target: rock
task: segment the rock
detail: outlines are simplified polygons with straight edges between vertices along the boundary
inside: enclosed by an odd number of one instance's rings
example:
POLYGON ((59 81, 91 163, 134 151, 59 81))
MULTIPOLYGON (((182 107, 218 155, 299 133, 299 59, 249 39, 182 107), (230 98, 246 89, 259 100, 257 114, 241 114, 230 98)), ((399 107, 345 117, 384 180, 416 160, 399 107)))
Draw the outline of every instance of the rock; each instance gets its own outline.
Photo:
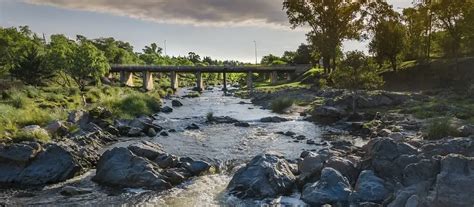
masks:
POLYGON ((138 137, 142 135, 142 129, 133 127, 128 131, 127 136, 132 137, 138 137))
POLYGON ((161 111, 161 112, 165 113, 169 113, 173 112, 173 109, 171 108, 172 107, 166 106, 162 108, 161 111))
POLYGON ((420 156, 428 159, 436 155, 445 156, 452 153, 456 154, 460 154, 469 157, 474 157, 474 143, 471 138, 447 138, 425 144, 420 148, 421 152, 420 156))
POLYGON ((324 166, 325 161, 329 158, 328 157, 324 155, 316 154, 312 152, 309 152, 302 160, 298 162, 298 168, 300 172, 299 180, 305 182, 309 180, 318 179, 320 175, 320 173, 324 166))
POLYGON ((459 127, 457 130, 460 136, 467 137, 473 135, 474 135, 474 126, 472 125, 466 125, 459 127))
POLYGON ((392 133, 392 131, 388 129, 383 129, 378 132, 378 136, 383 137, 389 137, 392 133))
POLYGON ((347 179, 344 177, 337 171, 331 168, 324 168, 321 173, 321 177, 320 180, 312 184, 308 184, 304 187, 301 198, 303 201, 312 206, 320 206, 325 204, 338 205, 344 206, 348 205, 348 199, 351 192, 351 187, 347 179))
POLYGON ((168 132, 173 133, 177 132, 176 131, 175 129, 169 129, 168 132))
POLYGON ((317 143, 313 140, 307 140, 306 144, 307 143, 309 145, 314 145, 317 143))
POLYGON ((238 122, 234 124, 234 126, 239 127, 250 127, 250 124, 246 122, 238 122))
POLYGON ((408 200, 409 199, 415 195, 425 197, 429 188, 431 187, 431 182, 420 182, 418 183, 401 189, 394 193, 394 200, 386 206, 389 207, 405 207, 409 205, 408 200))
POLYGON ((286 136, 291 136, 289 137, 296 135, 296 133, 291 131, 288 131, 283 134, 286 136))
POLYGON ((358 170, 353 162, 347 159, 335 156, 333 156, 328 159, 324 165, 324 167, 327 167, 332 168, 338 171, 350 181, 350 183, 355 183, 356 180, 359 173, 359 170, 358 170))
POLYGON ((290 193, 294 185, 296 179, 291 170, 290 164, 282 157, 274 154, 262 154, 255 157, 244 167, 238 170, 235 174, 227 187, 229 193, 240 198, 263 198, 276 197, 280 195, 285 195, 290 193))
POLYGON ((473 189, 474 183, 474 158, 462 156, 462 155, 451 154, 441 159, 441 171, 437 176, 435 185, 434 186, 434 199, 430 202, 430 206, 448 206, 467 207, 471 207, 474 203, 473 189))
POLYGON ((419 197, 416 195, 412 195, 407 201, 405 205, 405 207, 418 207, 419 203, 419 197))
POLYGON ((344 110, 336 107, 328 106, 320 106, 313 111, 312 115, 318 119, 324 122, 334 122, 342 118, 346 113, 344 110))
POLYGON ((212 117, 212 120, 209 120, 209 122, 219 124, 229 124, 236 123, 240 122, 238 120, 228 116, 223 116, 225 117, 212 117))
POLYGON ((389 137, 396 141, 400 141, 404 139, 404 137, 403 133, 399 132, 395 132, 391 134, 390 133, 389 137))
POLYGON ((184 105, 180 102, 181 101, 176 100, 172 100, 172 102, 171 102, 173 107, 180 107, 184 105))
POLYGON ((155 137, 157 134, 158 133, 154 130, 156 129, 150 128, 149 128, 147 132, 147 136, 151 137, 155 137))
POLYGON ((372 202, 381 202, 389 195, 389 191, 387 189, 384 184, 384 180, 376 176, 373 171, 369 170, 364 170, 366 171, 362 171, 357 180, 353 194, 351 194, 351 201, 363 202, 367 201, 372 202))
POLYGON ((74 196, 79 195, 88 194, 93 192, 92 189, 81 188, 70 186, 67 186, 63 187, 60 193, 61 195, 66 196, 74 196))
POLYGON ((261 122, 268 123, 277 123, 289 121, 288 119, 280 117, 275 116, 273 117, 265 117, 260 119, 261 122))
POLYGON ((82 110, 76 110, 78 111, 73 111, 69 113, 68 117, 67 122, 72 122, 70 123, 76 124, 82 127, 83 126, 85 126, 90 121, 90 117, 88 113, 82 110))
POLYGON ((130 145, 127 148, 136 155, 142 157, 146 158, 150 160, 154 160, 160 156, 164 154, 166 154, 162 149, 162 148, 159 144, 155 144, 147 141, 141 141, 141 142, 130 145))
POLYGON ((103 184, 113 186, 135 188, 143 188, 157 190, 163 190, 171 188, 171 184, 165 180, 166 176, 159 174, 159 168, 157 165, 146 159, 136 155, 126 148, 115 148, 105 152, 101 157, 97 166, 96 175, 91 179, 94 181, 103 184))
POLYGON ((169 133, 165 131, 164 131, 160 133, 160 136, 169 136, 169 133))
POLYGON ((0 144, 0 162, 2 161, 17 162, 25 163, 29 161, 37 155, 42 149, 41 145, 35 142, 24 142, 22 143, 17 143, 10 145, 0 144))
POLYGON ((302 135, 297 136, 294 138, 297 140, 301 140, 299 141, 304 140, 306 139, 306 136, 302 135))
POLYGON ((166 176, 168 181, 173 185, 177 185, 185 181, 187 177, 184 176, 182 172, 180 172, 176 169, 169 169, 171 170, 166 170, 162 171, 162 175, 166 176))
POLYGON ((28 125, 30 126, 26 126, 21 129, 21 130, 23 133, 32 134, 41 134, 47 136, 49 136, 48 132, 44 129, 37 125, 28 125))
POLYGON ((440 165, 439 161, 435 160, 433 160, 423 159, 418 162, 409 164, 403 169, 403 184, 406 186, 410 186, 412 185, 423 181, 434 180, 437 174, 439 173, 440 169, 440 165))
POLYGON ((367 154, 366 160, 370 160, 370 164, 372 168, 376 173, 378 175, 382 177, 387 178, 401 179, 402 175, 402 170, 409 164, 418 161, 413 159, 407 160, 407 156, 414 155, 418 154, 418 150, 412 146, 406 143, 397 143, 389 138, 379 138, 377 139, 373 139, 366 145, 363 147, 368 151, 367 154))
POLYGON ((16 177, 14 182, 23 185, 43 185, 45 184, 61 182, 73 177, 84 171, 91 165, 91 161, 86 157, 73 153, 73 150, 65 146, 61 146, 56 144, 49 144, 45 147, 45 151, 38 154, 35 159, 31 161, 31 163, 22 170, 20 174, 16 177))
POLYGON ((100 107, 96 107, 90 110, 89 113, 90 117, 94 118, 95 119, 106 119, 114 117, 112 111, 107 108, 98 106, 100 107))
POLYGON ((46 132, 47 130, 49 134, 53 135, 58 134, 56 135, 62 136, 66 135, 68 133, 69 129, 65 124, 64 122, 60 121, 54 121, 50 123, 45 127, 46 132))
POLYGON ((186 127, 186 130, 198 130, 201 128, 196 124, 192 123, 192 124, 186 127))
POLYGON ((167 154, 163 154, 154 159, 154 161, 157 165, 158 164, 159 167, 163 169, 169 168, 173 168, 177 166, 179 161, 179 158, 173 155, 167 154))
POLYGON ((199 175, 203 173, 208 172, 211 168, 212 167, 209 163, 202 161, 194 161, 185 167, 194 175, 199 175))

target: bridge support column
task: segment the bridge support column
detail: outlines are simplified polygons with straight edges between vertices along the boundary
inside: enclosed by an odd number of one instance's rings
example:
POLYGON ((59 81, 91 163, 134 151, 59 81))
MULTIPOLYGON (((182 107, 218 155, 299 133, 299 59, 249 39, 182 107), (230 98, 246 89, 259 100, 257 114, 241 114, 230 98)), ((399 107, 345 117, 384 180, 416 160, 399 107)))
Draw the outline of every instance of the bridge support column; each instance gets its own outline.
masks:
POLYGON ((196 72, 195 77, 196 75, 196 88, 198 91, 202 91, 204 88, 203 80, 202 77, 202 73, 200 72, 196 72))
POLYGON ((227 91, 227 75, 224 71, 223 76, 223 91, 227 91))
POLYGON ((121 71, 120 74, 120 79, 122 84, 126 86, 134 86, 133 79, 133 73, 129 72, 121 71))
POLYGON ((170 74, 171 83, 171 87, 173 90, 177 90, 179 88, 178 75, 175 71, 172 71, 170 74))
POLYGON ((292 79, 292 73, 287 73, 287 81, 291 81, 292 79))
POLYGON ((270 76, 271 80, 271 84, 273 85, 277 83, 278 79, 278 73, 276 71, 272 71, 274 72, 271 72, 271 78, 270 76))
POLYGON ((153 74, 151 72, 145 71, 143 73, 143 89, 147 90, 148 91, 152 90, 154 89, 153 74))
POLYGON ((254 92, 253 91, 253 80, 252 73, 250 70, 247 74, 247 88, 250 93, 254 92))

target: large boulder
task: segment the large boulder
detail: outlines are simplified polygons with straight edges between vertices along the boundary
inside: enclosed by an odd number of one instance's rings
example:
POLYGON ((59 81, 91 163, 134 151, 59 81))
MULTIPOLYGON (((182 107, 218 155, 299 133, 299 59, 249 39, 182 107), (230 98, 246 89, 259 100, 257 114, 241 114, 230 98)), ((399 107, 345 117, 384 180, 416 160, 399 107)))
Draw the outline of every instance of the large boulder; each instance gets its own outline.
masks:
POLYGON ((403 183, 405 186, 409 186, 425 181, 430 181, 435 179, 440 170, 440 165, 439 160, 433 159, 423 159, 415 163, 412 163, 406 166, 403 170, 403 183))
POLYGON ((165 181, 166 177, 160 174, 160 169, 156 164, 145 158, 136 155, 127 148, 114 148, 114 149, 106 151, 101 157, 97 166, 96 174, 93 178, 93 181, 106 185, 122 187, 143 188, 159 190, 163 190, 171 188, 171 184, 169 182, 165 181))
POLYGON ((446 206, 468 207, 472 207, 474 203, 473 189, 474 183, 474 158, 455 154, 451 154, 441 159, 441 172, 437 175, 436 182, 434 186, 434 199, 430 202, 429 206, 437 207, 446 206))
POLYGON ((364 169, 370 169, 374 170, 376 174, 382 177, 387 178, 393 179, 400 180, 402 176, 402 171, 406 166, 410 164, 419 161, 415 155, 419 152, 416 148, 406 143, 396 143, 393 139, 387 138, 379 138, 377 139, 373 139, 364 147, 367 152, 365 159, 368 163, 369 166, 364 166, 364 169))
POLYGON ((0 144, 0 184, 9 185, 7 184, 13 183, 16 178, 21 172, 27 164, 39 154, 42 150, 41 145, 35 142, 25 142, 23 143, 19 143, 8 145, 0 144))
POLYGON ((86 158, 89 158, 78 153, 70 146, 54 144, 49 144, 45 146, 45 151, 38 154, 18 175, 14 180, 14 182, 22 185, 43 185, 45 184, 61 182, 80 174, 88 168, 92 167, 94 161, 86 158))
POLYGON ((319 120, 323 122, 332 122, 337 121, 345 116, 346 114, 345 110, 342 109, 337 107, 329 106, 321 106, 317 108, 312 112, 312 116, 319 120))
POLYGON ((142 157, 146 158, 150 160, 154 160, 165 153, 160 145, 156 144, 146 141, 141 141, 141 142, 130 145, 127 148, 136 155, 142 157))
POLYGON ((180 107, 184 105, 180 102, 181 101, 176 100, 172 100, 172 102, 171 102, 173 107, 180 107))
POLYGON ((359 171, 356 167, 355 163, 347 159, 341 157, 333 156, 328 159, 324 165, 324 167, 329 167, 334 169, 341 173, 344 176, 351 182, 349 183, 355 183, 357 179, 359 172, 359 171))
POLYGON ((86 124, 90 122, 90 115, 86 111, 80 110, 76 110, 78 111, 73 111, 69 113, 67 121, 68 122, 75 124, 82 127, 86 125, 86 124))
POLYGON ((459 154, 470 157, 474 157, 474 140, 471 138, 446 138, 425 144, 420 148, 421 152, 420 156, 428 159, 436 155, 445 156, 452 153, 459 154))
POLYGON ((275 197, 282 195, 289 194, 293 188, 296 178, 292 173, 290 165, 283 157, 273 154, 262 154, 255 157, 244 167, 238 170, 235 174, 227 187, 228 192, 240 198, 264 198, 275 197))
POLYGON ((306 155, 305 155, 303 159, 298 161, 298 169, 300 174, 298 178, 300 184, 302 183, 313 182, 319 179, 321 171, 324 167, 325 162, 328 158, 328 156, 324 154, 318 154, 311 152, 310 152, 306 155))
POLYGON ((385 187, 384 180, 376 176, 373 171, 365 170, 360 174, 355 187, 354 191, 351 195, 351 200, 355 202, 380 202, 384 200, 389 194, 389 190, 385 187))
POLYGON ((288 119, 282 117, 274 116, 272 117, 265 117, 260 119, 261 122, 268 123, 277 123, 289 121, 288 119))
POLYGON ((460 136, 467 137, 473 135, 474 135, 474 125, 466 125, 462 126, 457 129, 460 136))
POLYGON ((321 173, 321 177, 320 180, 312 184, 307 184, 303 190, 301 198, 302 200, 312 206, 320 206, 325 204, 340 205, 344 206, 348 205, 348 201, 351 191, 351 187, 348 180, 337 171, 331 168, 324 168, 321 173))

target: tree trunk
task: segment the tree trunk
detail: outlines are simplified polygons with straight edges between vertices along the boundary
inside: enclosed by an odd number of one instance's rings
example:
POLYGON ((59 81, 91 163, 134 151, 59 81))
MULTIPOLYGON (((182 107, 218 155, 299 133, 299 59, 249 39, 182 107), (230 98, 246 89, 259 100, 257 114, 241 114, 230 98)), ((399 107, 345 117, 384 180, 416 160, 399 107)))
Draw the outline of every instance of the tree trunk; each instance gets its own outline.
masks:
POLYGON ((357 90, 353 90, 355 91, 352 91, 352 110, 353 114, 356 114, 357 106, 356 107, 357 103, 357 90))

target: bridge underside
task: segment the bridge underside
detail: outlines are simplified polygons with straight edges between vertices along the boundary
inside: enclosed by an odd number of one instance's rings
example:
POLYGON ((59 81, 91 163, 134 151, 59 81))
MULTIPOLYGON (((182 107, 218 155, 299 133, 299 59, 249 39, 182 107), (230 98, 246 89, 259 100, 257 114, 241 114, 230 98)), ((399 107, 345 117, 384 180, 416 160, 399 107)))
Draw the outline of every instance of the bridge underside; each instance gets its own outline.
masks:
POLYGON ((226 73, 247 73, 247 88, 251 91, 253 87, 253 79, 252 77, 253 73, 270 73, 271 84, 276 84, 278 80, 278 74, 285 73, 289 81, 291 77, 296 71, 301 71, 303 67, 308 68, 307 66, 274 66, 270 67, 250 66, 229 67, 223 66, 145 66, 112 66, 110 73, 120 73, 120 81, 127 86, 134 86, 133 79, 133 73, 142 73, 143 83, 143 88, 147 90, 151 90, 154 88, 153 83, 153 73, 169 73, 171 81, 171 87, 176 90, 178 87, 179 78, 178 73, 193 73, 196 77, 196 86, 198 90, 203 90, 204 86, 202 77, 202 73, 223 73, 223 90, 227 90, 227 82, 226 73))

